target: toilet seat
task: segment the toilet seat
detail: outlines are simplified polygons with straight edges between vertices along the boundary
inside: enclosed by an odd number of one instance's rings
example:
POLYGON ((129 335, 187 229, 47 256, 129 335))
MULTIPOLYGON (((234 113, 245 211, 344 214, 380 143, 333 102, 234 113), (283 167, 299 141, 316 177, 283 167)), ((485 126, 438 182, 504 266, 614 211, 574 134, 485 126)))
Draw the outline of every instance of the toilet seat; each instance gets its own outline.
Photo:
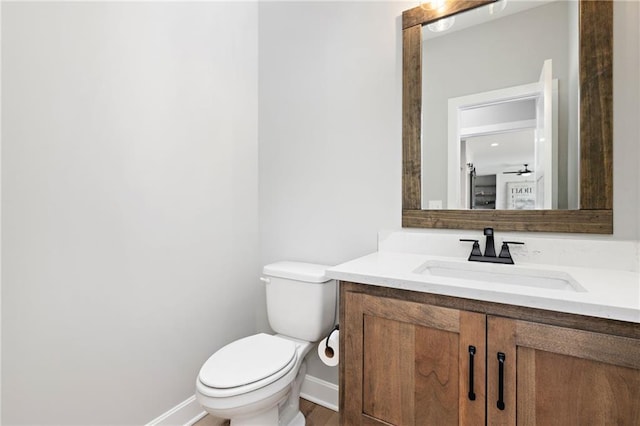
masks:
POLYGON ((212 355, 205 363, 201 369, 198 377, 201 384, 200 391, 204 394, 211 397, 229 397, 249 392, 271 384, 281 378, 294 367, 297 360, 296 345, 293 341, 267 334, 261 333, 232 342, 225 346, 212 355))

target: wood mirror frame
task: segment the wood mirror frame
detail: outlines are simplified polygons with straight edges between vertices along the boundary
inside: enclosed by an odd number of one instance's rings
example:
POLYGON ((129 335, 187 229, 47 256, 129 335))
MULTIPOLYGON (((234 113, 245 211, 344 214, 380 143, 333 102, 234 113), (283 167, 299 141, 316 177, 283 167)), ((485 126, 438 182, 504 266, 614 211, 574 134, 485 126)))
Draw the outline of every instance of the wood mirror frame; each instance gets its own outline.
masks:
POLYGON ((402 227, 422 228, 479 229, 489 226, 502 231, 523 231, 613 234, 613 81, 612 68, 613 34, 613 0, 579 0, 580 122, 580 210, 422 210, 421 190, 422 76, 422 29, 423 25, 448 16, 491 3, 497 0, 450 0, 438 11, 426 10, 419 6, 403 12, 403 174, 402 227))

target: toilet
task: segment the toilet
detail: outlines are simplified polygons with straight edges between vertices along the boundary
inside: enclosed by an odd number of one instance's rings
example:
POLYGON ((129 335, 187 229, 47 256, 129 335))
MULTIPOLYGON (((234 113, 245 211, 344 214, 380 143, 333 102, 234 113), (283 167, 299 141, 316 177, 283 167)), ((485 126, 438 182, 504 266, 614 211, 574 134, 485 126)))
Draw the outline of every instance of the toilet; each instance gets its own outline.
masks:
POLYGON ((299 409, 300 389, 306 373, 305 358, 315 343, 325 337, 331 330, 335 322, 336 306, 336 282, 325 277, 325 270, 330 266, 298 262, 284 261, 265 265, 261 279, 265 283, 267 312, 270 325, 276 335, 261 333, 239 339, 225 346, 212 355, 203 365, 196 381, 196 399, 208 413, 218 418, 231 419, 231 426, 305 426, 305 419, 299 409))

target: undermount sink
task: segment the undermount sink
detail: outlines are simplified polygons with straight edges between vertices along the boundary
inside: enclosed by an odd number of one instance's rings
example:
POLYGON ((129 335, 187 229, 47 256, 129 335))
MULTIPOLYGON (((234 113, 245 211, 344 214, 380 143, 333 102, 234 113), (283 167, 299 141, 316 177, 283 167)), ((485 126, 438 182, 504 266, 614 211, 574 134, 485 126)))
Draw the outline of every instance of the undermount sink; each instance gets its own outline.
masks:
POLYGON ((423 275, 452 278, 486 283, 512 285, 549 290, 585 292, 587 291, 566 272, 542 269, 523 268, 511 265, 505 265, 484 263, 429 260, 417 268, 414 272, 423 275))

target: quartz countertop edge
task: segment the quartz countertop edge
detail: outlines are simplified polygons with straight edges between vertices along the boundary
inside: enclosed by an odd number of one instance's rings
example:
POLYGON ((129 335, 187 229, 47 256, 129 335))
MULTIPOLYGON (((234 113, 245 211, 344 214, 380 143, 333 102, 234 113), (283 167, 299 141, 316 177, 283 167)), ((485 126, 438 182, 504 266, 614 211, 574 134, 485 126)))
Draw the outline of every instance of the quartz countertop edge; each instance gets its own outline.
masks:
POLYGON ((547 265, 519 263, 518 266, 533 270, 559 271, 568 274, 576 280, 586 291, 580 292, 545 289, 504 284, 496 284, 465 279, 423 275, 415 272, 428 261, 452 261, 459 262, 464 260, 436 256, 391 252, 376 252, 327 269, 326 275, 332 279, 399 289, 534 308, 636 323, 640 323, 640 274, 636 272, 594 268, 565 267, 556 265, 547 265))

